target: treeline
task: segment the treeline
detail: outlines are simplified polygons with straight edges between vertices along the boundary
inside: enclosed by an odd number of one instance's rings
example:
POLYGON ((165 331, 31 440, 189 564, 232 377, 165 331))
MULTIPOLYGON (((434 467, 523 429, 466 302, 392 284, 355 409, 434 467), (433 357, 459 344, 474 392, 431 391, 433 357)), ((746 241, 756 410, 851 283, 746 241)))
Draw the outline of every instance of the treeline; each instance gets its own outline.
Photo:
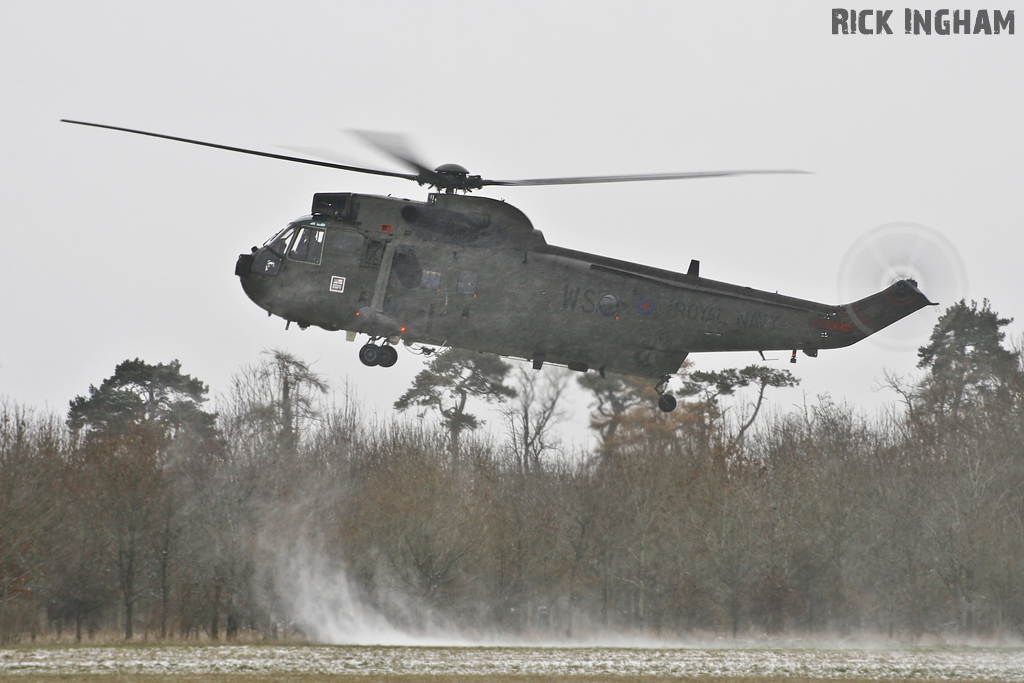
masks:
POLYGON ((72 402, 68 415, 41 414, 9 400, 0 404, 0 640, 14 642, 43 638, 87 639, 117 633, 124 639, 338 638, 385 621, 396 629, 567 638, 613 633, 658 635, 869 634, 910 641, 931 634, 962 638, 1024 635, 1024 378, 1020 354, 1005 347, 1004 320, 988 307, 962 302, 948 310, 921 351, 921 377, 887 379, 900 402, 878 417, 822 397, 800 410, 765 414, 761 399, 793 376, 764 366, 685 376, 680 407, 668 415, 654 409, 655 394, 622 378, 585 376, 597 444, 590 452, 567 449, 555 438, 569 374, 512 369, 492 357, 452 352, 438 356, 397 404, 401 418, 371 417, 345 392, 331 405, 326 382, 300 360, 278 350, 239 372, 214 412, 206 410, 206 387, 173 364, 125 361, 108 380, 72 402), (476 431, 467 396, 493 400, 505 416, 501 433, 476 431), (743 400, 725 398, 744 386, 743 400))

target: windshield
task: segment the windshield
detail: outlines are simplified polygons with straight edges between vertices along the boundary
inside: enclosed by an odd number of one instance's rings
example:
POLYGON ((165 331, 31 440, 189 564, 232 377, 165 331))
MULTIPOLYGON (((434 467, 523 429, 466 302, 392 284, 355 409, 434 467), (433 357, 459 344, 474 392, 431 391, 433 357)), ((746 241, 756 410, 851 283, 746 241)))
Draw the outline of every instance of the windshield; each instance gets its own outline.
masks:
POLYGON ((251 272, 267 276, 275 276, 279 272, 290 242, 294 235, 296 229, 294 225, 289 225, 266 242, 256 254, 251 268, 251 272))
POLYGON ((294 226, 289 225, 272 238, 265 242, 263 246, 271 250, 278 256, 282 258, 286 255, 288 245, 295 230, 294 226))

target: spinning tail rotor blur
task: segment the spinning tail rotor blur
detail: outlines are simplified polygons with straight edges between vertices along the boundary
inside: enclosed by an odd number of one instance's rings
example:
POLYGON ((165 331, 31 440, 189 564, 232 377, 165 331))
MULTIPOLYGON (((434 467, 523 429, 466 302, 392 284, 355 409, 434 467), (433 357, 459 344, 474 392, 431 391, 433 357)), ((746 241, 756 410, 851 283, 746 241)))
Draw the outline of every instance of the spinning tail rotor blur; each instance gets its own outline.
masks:
POLYGON ((839 301, 853 301, 903 279, 913 280, 939 306, 929 314, 922 313, 870 337, 872 343, 890 350, 906 351, 915 349, 925 343, 940 314, 947 307, 967 296, 968 285, 965 267, 956 247, 938 231, 923 225, 909 222, 895 222, 878 226, 859 237, 846 252, 840 267, 837 282, 839 301))

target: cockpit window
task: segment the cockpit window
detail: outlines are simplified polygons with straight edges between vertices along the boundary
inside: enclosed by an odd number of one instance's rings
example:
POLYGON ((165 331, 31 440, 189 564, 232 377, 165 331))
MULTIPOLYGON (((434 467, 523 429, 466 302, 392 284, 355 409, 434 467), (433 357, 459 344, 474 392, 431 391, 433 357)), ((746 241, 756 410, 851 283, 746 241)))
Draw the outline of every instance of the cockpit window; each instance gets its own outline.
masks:
POLYGON ((292 226, 288 226, 266 242, 256 254, 251 269, 251 273, 267 276, 276 276, 279 272, 284 258, 288 250, 288 245, 294 236, 296 228, 292 226))
POLYGON ((291 260, 320 264, 323 249, 325 230, 307 227, 300 227, 296 238, 288 255, 291 260))
POLYGON ((295 231, 295 227, 289 226, 282 230, 275 236, 266 242, 264 246, 272 251, 279 257, 284 258, 289 243, 295 231))

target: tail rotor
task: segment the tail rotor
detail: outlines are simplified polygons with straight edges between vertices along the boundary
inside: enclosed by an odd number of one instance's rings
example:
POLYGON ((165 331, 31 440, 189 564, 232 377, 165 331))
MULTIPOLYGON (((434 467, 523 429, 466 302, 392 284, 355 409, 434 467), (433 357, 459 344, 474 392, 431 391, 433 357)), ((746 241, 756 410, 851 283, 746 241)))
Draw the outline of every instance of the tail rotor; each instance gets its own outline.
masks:
POLYGON ((859 237, 846 252, 841 264, 837 281, 839 300, 844 302, 855 300, 885 288, 901 280, 911 280, 933 300, 940 304, 937 309, 915 315, 870 337, 875 344, 891 350, 905 351, 915 349, 926 342, 943 309, 967 296, 967 277, 963 262, 955 246, 938 231, 923 225, 907 222, 897 222, 878 226, 859 237))

